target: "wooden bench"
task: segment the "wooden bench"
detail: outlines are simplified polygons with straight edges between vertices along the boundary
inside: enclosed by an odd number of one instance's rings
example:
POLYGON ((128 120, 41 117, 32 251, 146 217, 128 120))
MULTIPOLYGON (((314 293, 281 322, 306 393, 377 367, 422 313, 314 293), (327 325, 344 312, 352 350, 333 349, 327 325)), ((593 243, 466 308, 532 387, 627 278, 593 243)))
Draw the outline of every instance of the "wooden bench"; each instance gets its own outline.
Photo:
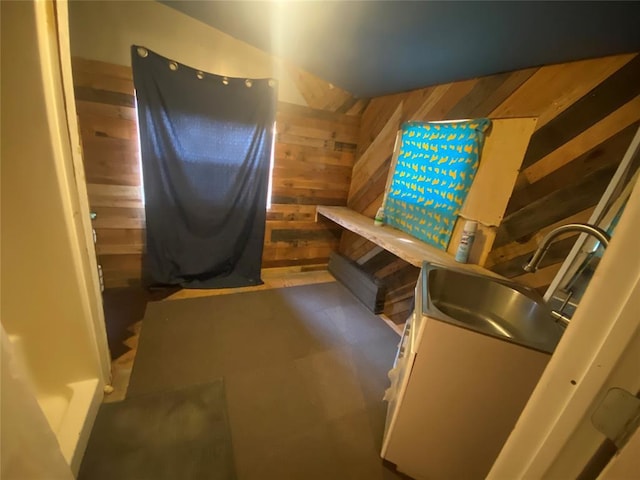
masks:
MULTIPOLYGON (((406 233, 386 225, 380 226, 375 226, 373 220, 346 207, 332 206, 318 206, 316 218, 321 215, 343 227, 363 237, 411 264, 417 267, 421 267, 424 261, 428 261, 448 265, 463 265, 455 261, 452 254, 429 245, 406 233)), ((464 267, 479 273, 496 275, 478 265, 469 264, 464 264, 464 267)))

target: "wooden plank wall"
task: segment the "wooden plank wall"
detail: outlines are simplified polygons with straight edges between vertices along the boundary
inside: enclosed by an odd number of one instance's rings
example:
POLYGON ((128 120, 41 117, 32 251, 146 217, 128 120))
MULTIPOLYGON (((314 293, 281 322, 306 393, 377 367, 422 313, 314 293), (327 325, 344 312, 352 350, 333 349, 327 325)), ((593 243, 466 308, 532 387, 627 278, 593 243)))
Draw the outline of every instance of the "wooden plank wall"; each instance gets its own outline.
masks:
MULTIPOLYGON (((575 239, 571 236, 555 244, 537 273, 524 275, 520 267, 534 251, 541 236, 556 226, 571 221, 586 221, 598 201, 627 148, 640 121, 640 55, 629 54, 534 68, 426 88, 372 99, 362 115, 358 151, 348 203, 350 207, 372 217, 381 203, 393 147, 393 137, 399 124, 408 120, 439 120, 480 117, 538 117, 538 123, 529 146, 511 199, 487 264, 492 270, 541 290, 546 290, 575 239)), ((411 306, 412 294, 418 270, 353 234, 345 233, 341 243, 341 251, 390 284, 385 313, 399 323, 405 320, 411 306)))
MULTIPOLYGON (((332 222, 315 223, 315 208, 317 204, 346 205, 359 130, 360 112, 366 103, 351 100, 349 95, 301 71, 295 79, 309 102, 326 110, 279 103, 277 115, 277 138, 274 161, 272 206, 268 213, 262 267, 274 267, 327 264, 330 251, 337 249, 341 232, 332 222), (330 100, 323 100, 323 91, 330 95, 330 100)), ((107 288, 140 284, 145 237, 145 220, 141 192, 141 182, 133 85, 130 67, 74 58, 73 65, 76 103, 84 153, 84 161, 91 209, 98 214, 94 224, 97 235, 97 251, 107 288)))
POLYGON ((369 99, 358 99, 354 97, 348 92, 337 87, 332 84, 309 73, 290 63, 285 61, 285 66, 294 83, 307 103, 312 108, 350 115, 361 115, 364 110, 369 103, 369 99))

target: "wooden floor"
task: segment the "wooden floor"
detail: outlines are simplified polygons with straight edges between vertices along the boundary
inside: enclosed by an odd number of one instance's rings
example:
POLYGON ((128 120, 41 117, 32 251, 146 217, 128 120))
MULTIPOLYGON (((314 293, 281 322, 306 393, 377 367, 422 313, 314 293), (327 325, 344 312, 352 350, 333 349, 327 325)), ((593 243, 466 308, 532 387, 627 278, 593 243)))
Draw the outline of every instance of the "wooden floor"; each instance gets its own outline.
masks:
MULTIPOLYGON (((336 281, 334 277, 325 269, 306 271, 310 267, 305 267, 305 271, 297 267, 291 268, 278 268, 266 269, 262 271, 263 285, 248 287, 206 290, 198 289, 183 289, 161 301, 171 301, 189 298, 218 295, 226 295, 254 291, 330 282, 336 281)), ((131 337, 124 342, 130 350, 112 362, 112 382, 113 392, 105 396, 104 402, 112 402, 119 401, 125 398, 137 350, 139 336, 142 326, 142 320, 130 327, 131 337)))
POLYGON ((305 271, 301 271, 291 268, 275 268, 263 270, 262 274, 263 284, 258 286, 245 287, 221 289, 183 289, 170 296, 164 300, 167 301, 206 296, 220 295, 240 293, 251 291, 264 290, 302 285, 335 281, 335 279, 327 270, 305 271))

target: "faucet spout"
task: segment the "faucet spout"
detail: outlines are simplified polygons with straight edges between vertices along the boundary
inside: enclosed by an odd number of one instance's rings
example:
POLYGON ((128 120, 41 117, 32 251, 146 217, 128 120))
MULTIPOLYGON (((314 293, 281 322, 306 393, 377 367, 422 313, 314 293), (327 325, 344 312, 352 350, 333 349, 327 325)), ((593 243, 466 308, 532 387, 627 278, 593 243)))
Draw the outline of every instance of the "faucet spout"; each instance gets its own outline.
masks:
POLYGON ((532 273, 536 271, 540 262, 554 240, 561 234, 574 231, 588 234, 594 237, 606 248, 609 244, 610 238, 609 234, 601 228, 589 224, 579 223, 572 223, 558 227, 547 234, 543 239, 538 248, 527 264, 522 267, 527 272, 532 273))

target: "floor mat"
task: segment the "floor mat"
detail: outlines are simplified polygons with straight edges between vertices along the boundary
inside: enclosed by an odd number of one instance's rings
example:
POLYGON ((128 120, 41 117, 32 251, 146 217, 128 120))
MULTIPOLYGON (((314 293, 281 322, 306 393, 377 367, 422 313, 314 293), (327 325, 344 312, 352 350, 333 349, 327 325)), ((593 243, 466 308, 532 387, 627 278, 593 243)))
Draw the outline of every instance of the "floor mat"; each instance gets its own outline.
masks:
POLYGON ((78 476, 79 480, 141 480, 210 479, 231 480, 236 479, 226 407, 223 381, 219 379, 211 383, 192 386, 178 390, 144 395, 118 402, 101 404, 78 476))
POLYGON ((396 333, 367 309, 341 283, 326 283, 227 295, 150 303, 147 307, 128 392, 128 398, 224 378, 231 434, 238 478, 242 480, 320 480, 333 479, 368 480, 401 478, 379 458, 387 404, 381 400, 389 383, 387 372, 391 368, 399 339, 396 333))

